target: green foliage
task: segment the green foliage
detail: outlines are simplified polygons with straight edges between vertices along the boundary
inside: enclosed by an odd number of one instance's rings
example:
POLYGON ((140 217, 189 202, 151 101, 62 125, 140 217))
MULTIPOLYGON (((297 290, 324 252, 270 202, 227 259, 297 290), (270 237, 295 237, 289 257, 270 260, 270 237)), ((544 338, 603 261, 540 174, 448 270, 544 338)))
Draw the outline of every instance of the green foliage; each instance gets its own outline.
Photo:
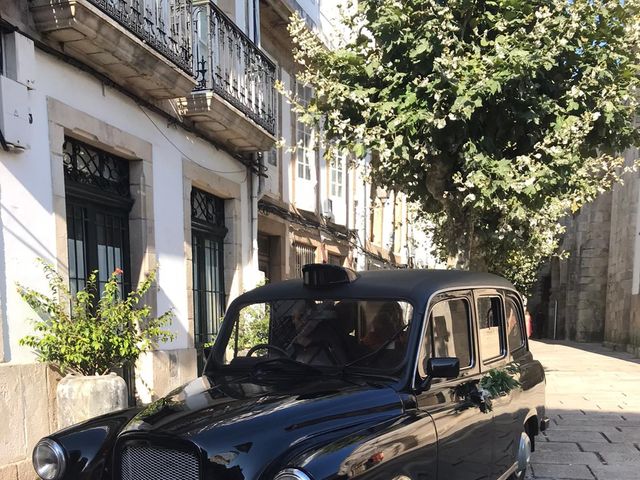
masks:
POLYGON ((519 381, 514 378, 519 373, 517 368, 511 366, 504 369, 490 369, 482 378, 480 382, 480 387, 488 392, 491 398, 496 398, 502 395, 507 394, 513 390, 522 386, 519 381))
POLYGON ((246 350, 258 344, 269 343, 269 331, 270 313, 268 304, 252 304, 243 308, 239 313, 239 318, 235 328, 239 328, 238 335, 238 351, 246 350))
POLYGON ((155 272, 151 272, 141 284, 125 298, 120 298, 118 280, 123 271, 119 269, 113 272, 103 288, 102 294, 97 298, 97 272, 91 273, 85 288, 72 295, 63 279, 51 265, 41 262, 49 284, 50 294, 45 294, 18 284, 18 293, 39 316, 34 325, 36 334, 23 337, 19 344, 33 348, 40 361, 50 363, 65 373, 69 372, 87 375, 105 374, 124 365, 131 364, 143 353, 149 351, 159 342, 171 340, 174 335, 163 328, 171 323, 173 314, 170 310, 155 318, 151 318, 151 307, 140 303, 155 279, 155 272))
POLYGON ((480 2, 469 0, 360 0, 344 20, 351 33, 336 50, 328 51, 296 16, 289 27, 297 47, 296 58, 302 69, 298 79, 314 87, 317 98, 307 106, 295 104, 302 121, 323 126, 325 140, 362 158, 368 150, 375 152, 369 174, 376 185, 405 192, 431 222, 438 252, 442 258, 457 257, 467 267, 503 273, 525 291, 532 283, 541 260, 556 252, 558 236, 564 231, 558 221, 611 187, 626 170, 618 153, 640 141, 634 119, 638 111, 640 20, 638 0, 491 0, 480 2))

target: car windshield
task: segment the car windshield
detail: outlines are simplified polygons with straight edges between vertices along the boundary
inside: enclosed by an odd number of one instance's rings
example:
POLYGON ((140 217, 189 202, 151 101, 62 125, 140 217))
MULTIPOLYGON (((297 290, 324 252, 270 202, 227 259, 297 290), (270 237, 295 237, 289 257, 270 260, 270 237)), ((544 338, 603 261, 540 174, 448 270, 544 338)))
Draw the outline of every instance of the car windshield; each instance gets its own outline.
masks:
POLYGON ((223 364, 235 366, 251 366, 267 363, 317 367, 346 367, 374 369, 388 372, 398 368, 405 358, 409 326, 412 316, 412 307, 408 302, 391 300, 343 300, 337 301, 288 299, 246 305, 240 308, 235 316, 233 329, 224 346, 223 364))

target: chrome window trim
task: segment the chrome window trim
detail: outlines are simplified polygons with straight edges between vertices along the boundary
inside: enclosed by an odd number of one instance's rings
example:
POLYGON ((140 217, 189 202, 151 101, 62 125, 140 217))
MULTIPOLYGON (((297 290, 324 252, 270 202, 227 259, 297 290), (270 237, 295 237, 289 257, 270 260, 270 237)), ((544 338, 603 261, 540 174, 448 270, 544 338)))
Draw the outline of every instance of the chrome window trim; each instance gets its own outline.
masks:
MULTIPOLYGON (((526 322, 523 313, 525 312, 520 312, 520 307, 517 302, 517 297, 509 294, 505 294, 505 316, 506 314, 506 302, 509 301, 513 302, 517 308, 518 318, 520 325, 520 337, 521 341, 519 345, 512 349, 510 345, 508 345, 509 353, 512 354, 515 352, 517 352, 526 346, 526 340, 525 342, 526 332, 526 322)), ((507 334, 507 344, 509 344, 508 339, 508 331, 507 334)))
MULTIPOLYGON (((501 314, 502 315, 499 327, 501 330, 499 331, 500 337, 499 336, 500 344, 500 354, 484 359, 480 358, 482 366, 486 366, 495 363, 506 358, 509 353, 507 335, 505 322, 506 308, 504 298, 505 295, 498 289, 494 287, 490 289, 495 291, 492 293, 481 293, 476 296, 474 293, 474 301, 477 312, 477 301, 482 298, 497 298, 500 300, 502 309, 501 314)), ((482 357, 482 352, 480 351, 480 357, 482 357)), ((477 347, 480 347, 479 342, 477 347)), ((478 290, 483 290, 479 288, 478 290)))
POLYGON ((429 308, 425 311, 424 322, 424 327, 422 331, 421 339, 418 350, 418 354, 416 362, 416 370, 420 378, 426 378, 421 375, 419 370, 420 354, 424 345, 424 340, 426 332, 425 330, 429 320, 432 311, 435 306, 442 302, 454 300, 463 300, 467 305, 468 319, 467 323, 469 330, 470 363, 470 364, 460 368, 460 373, 474 368, 476 365, 476 360, 474 344, 475 337, 473 325, 473 313, 472 309, 473 305, 469 298, 465 297, 459 297, 448 299, 443 299, 436 302, 429 308))
POLYGON ((502 290, 506 292, 513 292, 518 298, 522 299, 522 297, 516 289, 505 287, 497 287, 494 285, 475 285, 477 286, 460 285, 460 286, 444 288, 444 289, 437 290, 431 294, 427 302, 422 326, 420 331, 419 344, 414 359, 414 367, 412 371, 411 389, 416 390, 416 381, 418 374, 418 365, 419 357, 422 346, 424 340, 424 336, 431 304, 434 298, 438 295, 449 292, 464 291, 468 291, 475 292, 476 290, 487 289, 491 289, 502 290))

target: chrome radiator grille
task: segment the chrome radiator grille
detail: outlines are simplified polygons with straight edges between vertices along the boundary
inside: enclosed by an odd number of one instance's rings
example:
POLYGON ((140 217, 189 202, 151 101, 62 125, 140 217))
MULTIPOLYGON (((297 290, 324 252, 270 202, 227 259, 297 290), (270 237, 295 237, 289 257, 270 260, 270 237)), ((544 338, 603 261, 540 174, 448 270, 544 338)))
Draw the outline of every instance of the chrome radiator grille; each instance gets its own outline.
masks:
POLYGON ((156 446, 125 445, 121 454, 121 480, 200 480, 200 470, 198 458, 195 453, 156 446))

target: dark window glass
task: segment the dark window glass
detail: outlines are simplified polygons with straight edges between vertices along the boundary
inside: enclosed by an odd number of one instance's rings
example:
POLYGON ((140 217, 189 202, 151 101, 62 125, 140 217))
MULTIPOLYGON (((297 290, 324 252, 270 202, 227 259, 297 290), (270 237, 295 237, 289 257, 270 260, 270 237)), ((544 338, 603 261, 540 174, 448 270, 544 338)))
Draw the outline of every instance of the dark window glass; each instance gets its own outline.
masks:
POLYGON ((224 200, 208 193, 194 188, 191 193, 192 245, 193 300, 194 310, 194 343, 199 353, 198 360, 199 373, 203 366, 202 348, 212 342, 218 330, 225 308, 225 292, 223 254, 224 240, 227 230, 224 225, 224 200))
POLYGON ((452 299, 438 302, 432 308, 424 344, 421 352, 420 373, 424 377, 426 373, 426 363, 428 358, 449 357, 458 357, 461 369, 471 366, 472 362, 470 321, 470 312, 469 303, 464 299, 452 299))
POLYGON ((524 338, 522 324, 523 324, 521 312, 513 298, 506 298, 506 323, 508 340, 510 351, 513 352, 524 345, 524 338))
MULTIPOLYGON (((130 290, 129 225, 129 212, 132 202, 129 192, 129 165, 127 161, 67 137, 64 144, 64 162, 67 226, 67 237, 70 289, 73 294, 84 288, 90 273, 97 270, 99 291, 98 296, 102 292, 107 281, 115 270, 121 269, 123 273, 119 278, 120 295, 124 297, 130 290)), ((122 373, 129 387, 130 404, 135 404, 135 392, 133 378, 133 366, 127 366, 122 373)))
POLYGON ((492 297, 488 296, 478 298, 477 303, 477 308, 479 328, 478 336, 479 334, 480 354, 484 362, 502 356, 504 349, 503 347, 504 343, 501 325, 502 325, 502 317, 501 298, 496 296, 492 297))
POLYGON ((338 255, 329 254, 328 257, 328 263, 331 264, 341 266, 343 265, 343 257, 338 255))
POLYGON ((222 363, 252 368, 258 361, 280 357, 285 353, 288 357, 310 365, 359 369, 393 370, 398 368, 405 358, 407 352, 409 324, 413 313, 411 305, 404 301, 386 300, 374 300, 281 299, 269 302, 245 305, 237 312, 233 329, 228 337, 221 343, 226 347, 217 352, 222 363), (268 344, 271 348, 265 348, 263 344, 268 344))

